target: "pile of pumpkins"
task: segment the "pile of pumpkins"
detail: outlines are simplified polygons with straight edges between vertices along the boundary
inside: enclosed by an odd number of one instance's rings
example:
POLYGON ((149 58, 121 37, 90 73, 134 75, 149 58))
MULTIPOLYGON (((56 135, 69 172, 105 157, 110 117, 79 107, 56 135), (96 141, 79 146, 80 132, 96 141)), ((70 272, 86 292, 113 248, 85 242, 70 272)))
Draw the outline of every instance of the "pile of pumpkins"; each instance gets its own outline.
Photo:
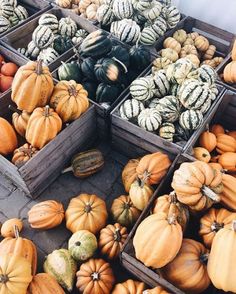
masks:
POLYGON ((161 57, 166 58, 174 62, 181 58, 187 57, 197 68, 201 64, 205 64, 215 68, 221 64, 224 59, 220 57, 215 56, 217 50, 216 46, 210 44, 208 39, 197 32, 193 32, 188 34, 184 29, 180 29, 175 32, 172 37, 169 37, 164 40, 163 45, 164 48, 160 52, 161 57))
POLYGON ((1 54, 0 56, 0 95, 6 91, 10 89, 13 81, 13 79, 18 69, 18 67, 15 63, 11 62, 7 62, 1 54))
POLYGON ((32 41, 28 44, 26 48, 18 48, 19 52, 31 60, 43 60, 44 64, 48 65, 56 59, 61 55, 70 49, 74 46, 80 44, 83 39, 88 35, 87 31, 83 29, 78 29, 76 22, 68 16, 58 19, 56 15, 49 13, 45 13, 39 18, 38 25, 33 32, 32 37, 32 41))
POLYGON ((130 48, 112 39, 103 30, 96 30, 88 35, 82 42, 78 48, 78 52, 72 60, 62 64, 58 69, 57 74, 59 80, 74 80, 78 83, 82 83, 89 94, 89 98, 104 106, 108 105, 108 107, 119 97, 121 93, 151 62, 151 54, 143 45, 136 45, 130 48))
POLYGON ((0 34, 4 33, 10 29, 11 28, 17 25, 28 18, 28 13, 26 9, 22 5, 18 5, 18 1, 16 0, 1 0, 0 3, 0 34))
POLYGON ((127 100, 121 105, 119 110, 121 118, 128 120, 140 126, 141 128, 159 135, 163 139, 172 142, 188 141, 192 133, 202 124, 204 115, 210 109, 211 105, 217 97, 218 91, 216 84, 217 75, 215 71, 211 66, 204 64, 197 68, 188 58, 184 58, 178 59, 175 63, 165 57, 159 57, 153 62, 152 73, 144 77, 138 78, 131 83, 130 90, 131 98, 127 100))
POLYGON ((13 127, 5 118, 0 118, 0 154, 6 156, 13 153, 12 162, 18 166, 22 165, 35 155, 41 149, 48 143, 55 138, 65 124, 73 121, 79 118, 89 107, 88 93, 82 86, 73 81, 61 81, 54 86, 53 78, 47 66, 42 65, 42 61, 35 62, 31 61, 19 68, 14 78, 12 86, 12 93, 11 97, 17 108, 13 106, 8 106, 13 110, 12 121, 13 127), (18 148, 18 141, 21 142, 23 137, 27 141, 24 145, 18 148), (17 137, 18 133, 19 139, 17 137))
POLYGON ((228 63, 224 69, 223 76, 224 81, 228 83, 232 84, 236 83, 236 39, 233 46, 233 47, 231 56, 232 60, 229 64, 228 63))
MULTIPOLYGON (((162 277, 186 293, 203 293, 212 284, 218 289, 235 293, 236 289, 235 271, 236 229, 236 180, 233 176, 222 173, 222 168, 214 163, 208 163, 200 161, 185 162, 178 166, 170 180, 173 191, 165 195, 159 195, 155 202, 150 215, 141 221, 133 237, 133 244, 136 258, 146 266, 158 271, 162 277)), ((166 192, 169 191, 169 181, 164 184, 166 192)), ((209 289, 207 293, 211 293, 209 289)))

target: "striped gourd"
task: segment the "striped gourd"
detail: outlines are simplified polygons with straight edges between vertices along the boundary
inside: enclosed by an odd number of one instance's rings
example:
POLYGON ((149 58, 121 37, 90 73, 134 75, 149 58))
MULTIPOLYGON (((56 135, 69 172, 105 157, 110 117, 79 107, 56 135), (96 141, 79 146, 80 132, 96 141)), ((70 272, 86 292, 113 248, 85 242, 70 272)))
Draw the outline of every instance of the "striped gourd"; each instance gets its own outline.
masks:
POLYGON ((183 106, 187 109, 198 110, 202 108, 208 99, 211 99, 211 95, 208 84, 202 83, 197 80, 193 79, 187 79, 182 85, 179 91, 179 99, 183 106))
POLYGON ((213 102, 216 98, 219 92, 218 88, 217 88, 216 84, 214 84, 210 86, 211 99, 213 102))
POLYGON ((148 9, 151 8, 151 1, 149 0, 132 0, 132 2, 134 9, 142 13, 143 12, 148 9))
POLYGON ((135 10, 133 17, 133 19, 138 25, 143 26, 146 22, 147 20, 146 19, 140 12, 136 11, 135 10))
POLYGON ((10 28, 11 24, 9 20, 2 16, 0 16, 0 33, 2 33, 6 31, 10 28))
POLYGON ((172 64, 167 68, 166 73, 167 77, 170 82, 175 83, 181 84, 189 77, 191 72, 195 70, 194 66, 191 61, 185 58, 182 58, 178 60, 173 64, 172 64))
POLYGON ((110 32, 116 36, 117 36, 119 27, 120 21, 115 21, 111 23, 110 32))
POLYGON ((39 19, 39 25, 41 25, 46 26, 50 28, 54 34, 58 32, 59 22, 57 18, 54 14, 46 13, 42 15, 39 19))
POLYGON ((14 12, 13 16, 12 16, 8 19, 11 25, 11 27, 13 27, 17 25, 20 21, 15 13, 14 12))
POLYGON ((164 8, 166 8, 165 12, 167 25, 169 29, 173 28, 177 25, 181 18, 181 16, 179 10, 174 6, 167 6, 164 8))
POLYGON ((165 96, 169 93, 170 88, 170 84, 167 78, 165 70, 160 70, 154 74, 153 78, 155 85, 155 96, 159 98, 161 98, 165 96))
POLYGON ((14 7, 10 1, 6 0, 1 0, 0 3, 0 16, 2 16, 8 19, 9 17, 13 16, 14 11, 14 7))
POLYGON ((151 26, 153 30, 154 30, 158 37, 158 38, 164 35, 167 30, 167 24, 165 20, 160 16, 160 18, 159 16, 151 26))
POLYGON ((119 110, 120 114, 121 117, 126 120, 134 119, 134 118, 138 117, 138 116, 143 109, 144 111, 144 107, 143 103, 135 99, 128 99, 122 104, 119 110))
POLYGON ((201 65, 201 66, 198 70, 198 77, 199 81, 208 83, 210 85, 214 84, 216 82, 217 76, 216 72, 211 66, 207 65, 201 65))
POLYGON ((26 9, 24 9, 26 8, 20 5, 19 5, 15 8, 14 12, 14 16, 15 14, 20 21, 27 19, 29 16, 29 15, 26 9))
POLYGON ((211 98, 208 98, 199 110, 202 114, 204 114, 210 109, 212 101, 211 98))
POLYGON ((73 37, 72 40, 73 45, 78 45, 82 43, 84 39, 81 37, 73 37))
POLYGON ((27 49, 28 53, 31 59, 37 59, 38 56, 40 52, 40 50, 36 45, 34 42, 35 41, 32 41, 28 44, 27 49))
POLYGON ((148 108, 156 108, 157 105, 160 99, 159 98, 155 98, 149 101, 147 101, 148 108))
POLYGON ((111 25, 111 33, 112 33, 119 39, 123 42, 130 44, 135 44, 139 37, 140 33, 140 28, 138 24, 134 21, 130 19, 123 19, 123 20, 116 22, 115 23, 112 27, 111 25))
POLYGON ((172 2, 172 0, 158 0, 163 4, 161 5, 167 6, 171 6, 172 2))
POLYGON ((203 114, 200 112, 202 111, 194 110, 187 110, 180 115, 179 123, 180 125, 183 129, 191 131, 196 129, 200 126, 203 121, 203 114))
POLYGON ((162 9, 163 6, 162 5, 160 2, 154 0, 152 4, 151 8, 148 9, 143 12, 144 17, 148 20, 150 21, 154 21, 160 16, 162 9))
POLYGON ((45 65, 48 65, 60 56, 59 55, 54 49, 49 47, 50 48, 44 49, 42 50, 38 56, 38 60, 42 60, 45 65))
POLYGON ((132 97, 132 98, 143 101, 153 98, 155 91, 155 85, 153 79, 150 77, 142 77, 135 80, 131 83, 130 89, 130 93, 132 97))
POLYGON ((162 117, 163 121, 172 123, 178 120, 180 116, 181 105, 178 99, 174 96, 166 96, 158 101, 156 108, 162 117))
POLYGON ((28 52, 26 48, 18 48, 17 50, 18 52, 26 57, 30 57, 29 56, 28 52))
POLYGON ((7 2, 9 5, 13 6, 14 10, 16 8, 17 4, 17 0, 1 0, 1 2, 7 2))
POLYGON ((176 84, 171 84, 170 90, 170 94, 177 97, 179 93, 180 88, 181 86, 179 84, 175 83, 176 84))
POLYGON ((76 31, 75 36, 76 37, 80 37, 84 39, 88 36, 89 33, 84 29, 80 29, 76 31))
POLYGON ((153 45, 157 40, 158 36, 152 27, 146 27, 142 30, 140 38, 140 43, 144 45, 153 45))
POLYGON ((148 131, 153 132, 157 130, 160 126, 162 122, 162 118, 158 111, 156 109, 152 108, 151 109, 147 108, 147 109, 142 110, 138 117, 138 125, 142 128, 148 131))
POLYGON ((102 2, 101 0, 101 5, 104 4, 109 5, 111 8, 114 2, 114 0, 103 0, 102 2))
POLYGON ((38 48, 43 49, 48 47, 53 44, 54 39, 54 35, 52 31, 49 27, 39 25, 34 31, 32 37, 32 39, 38 48))
POLYGON ((190 138, 192 134, 192 131, 188 130, 182 128, 179 123, 176 123, 175 126, 175 142, 186 141, 188 141, 190 138))
POLYGON ((159 129, 159 136, 164 139, 168 141, 173 142, 174 140, 175 131, 175 127, 174 124, 170 123, 163 123, 159 129))
POLYGON ((115 16, 111 7, 109 6, 111 5, 104 4, 100 6, 97 11, 96 17, 99 23, 104 26, 111 24, 115 19, 115 16))
POLYGON ((133 7, 131 1, 132 0, 114 0, 112 7, 112 10, 116 18, 120 20, 127 18, 127 19, 132 17, 134 10, 133 12, 133 7))
POLYGON ((62 18, 59 20, 59 24, 58 29, 59 33, 63 36, 67 36, 71 38, 73 38, 75 36, 77 29, 77 25, 75 21, 69 17, 64 17, 66 18, 62 18))

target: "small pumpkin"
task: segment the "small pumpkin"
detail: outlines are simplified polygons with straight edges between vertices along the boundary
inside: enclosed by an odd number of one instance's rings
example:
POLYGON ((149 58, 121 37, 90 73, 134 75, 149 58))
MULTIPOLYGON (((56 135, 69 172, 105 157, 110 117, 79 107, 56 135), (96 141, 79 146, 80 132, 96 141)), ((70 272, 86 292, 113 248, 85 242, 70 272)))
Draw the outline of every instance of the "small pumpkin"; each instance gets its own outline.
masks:
POLYGON ((217 142, 216 149, 219 154, 222 154, 226 152, 236 152, 236 140, 232 137, 228 135, 224 134, 221 134, 217 135, 217 142))
POLYGON ((190 54, 192 54, 198 56, 198 53, 196 47, 193 45, 186 45, 183 47, 182 48, 180 52, 180 56, 181 58, 185 57, 190 54))
POLYGON ((211 156, 208 150, 202 147, 197 147, 193 148, 193 154, 196 159, 207 163, 210 162, 211 158, 211 156))
POLYGON ((236 61, 236 40, 235 40, 233 45, 232 52, 232 56, 231 56, 233 61, 236 61))
POLYGON ((220 156, 218 160, 219 164, 225 169, 230 172, 236 172, 236 153, 232 152, 227 152, 221 155, 220 156))
POLYGON ((196 47, 199 51, 206 52, 208 49, 210 45, 208 40, 203 36, 198 36, 194 41, 194 43, 196 47))
POLYGON ((236 83, 236 61, 233 61, 226 65, 226 67, 224 69, 223 75, 225 82, 230 83, 236 83))
POLYGON ((221 196, 221 203, 228 208, 233 211, 236 212, 236 200, 235 196, 236 186, 236 178, 230 175, 224 174, 222 175, 223 189, 221 196))
POLYGON ((197 68, 200 66, 200 61, 198 57, 199 56, 197 56, 194 54, 189 54, 185 56, 187 57, 186 58, 192 62, 197 68))
POLYGON ((177 51, 171 48, 165 48, 167 49, 162 49, 160 53, 161 53, 161 57, 163 58, 167 58, 169 60, 173 62, 177 61, 179 58, 179 56, 177 52, 175 52, 177 51))
POLYGON ((131 185, 135 180, 137 176, 136 167, 137 167, 140 160, 141 159, 132 159, 128 161, 128 162, 125 166, 122 172, 122 181, 126 192, 129 193, 129 192, 131 185))
POLYGON ((23 228, 23 223, 21 219, 16 218, 12 218, 4 222, 1 227, 1 233, 2 237, 6 238, 11 237, 15 237, 15 225, 17 228, 18 232, 21 232, 23 228))
POLYGON ((199 139, 199 142, 200 146, 206 149, 210 152, 211 152, 216 148, 217 142, 216 135, 213 133, 209 131, 206 131, 202 133, 199 139))
POLYGON ((13 128, 8 121, 3 118, 0 117, 0 154, 5 155, 7 155, 13 152, 17 147, 17 145, 18 143, 16 134, 13 128))
POLYGON ((28 161, 34 156, 36 155, 39 150, 27 143, 25 144, 14 151, 12 159, 12 161, 15 165, 19 167, 23 165, 28 161))
POLYGON ((28 123, 30 116, 30 114, 29 113, 25 111, 21 111, 17 109, 10 105, 9 108, 14 112, 12 116, 12 123, 17 133, 23 137, 25 136, 25 134, 28 123))
POLYGON ((141 294, 145 293, 144 288, 145 290, 145 285, 143 282, 135 281, 130 279, 128 280, 124 281, 126 282, 116 284, 112 292, 112 294, 141 294))
POLYGON ((181 44, 182 44, 186 41, 187 37, 187 34, 185 30, 181 29, 179 30, 178 30, 173 34, 173 38, 181 44))
POLYGON ((210 132, 212 133, 216 136, 220 134, 225 134, 225 130, 224 130, 223 126, 222 126, 219 124, 215 124, 210 127, 210 132))
POLYGON ((171 37, 167 37, 169 38, 166 38, 163 44, 164 48, 170 48, 174 50, 179 54, 181 50, 181 44, 173 38, 171 37))
POLYGON ((229 131, 231 132, 227 132, 227 136, 228 135, 232 137, 236 140, 236 131, 229 131))
POLYGON ((72 2, 71 0, 57 0, 55 1, 57 5, 63 8, 69 8, 67 9, 71 8, 72 2))
POLYGON ((204 60, 209 60, 213 59, 214 56, 216 52, 216 47, 214 45, 210 45, 206 51, 203 57, 204 60))
POLYGON ((162 286, 158 286, 152 289, 148 289, 144 291, 143 290, 143 294, 170 294, 172 293, 168 292, 161 287, 162 286))

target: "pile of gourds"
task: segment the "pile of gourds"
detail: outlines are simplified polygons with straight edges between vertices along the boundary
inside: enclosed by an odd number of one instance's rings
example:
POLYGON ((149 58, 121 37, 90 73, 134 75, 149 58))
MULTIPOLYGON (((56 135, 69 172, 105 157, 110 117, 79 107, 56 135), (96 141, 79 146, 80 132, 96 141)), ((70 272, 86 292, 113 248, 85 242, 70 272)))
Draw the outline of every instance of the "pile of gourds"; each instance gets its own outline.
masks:
MULTIPOLYGON (((175 171, 171 183, 172 193, 157 197, 152 210, 152 214, 143 220, 138 227, 133 238, 133 242, 136 258, 142 262, 147 266, 159 271, 163 277, 178 288, 187 293, 201 293, 205 291, 211 283, 217 288, 226 291, 236 292, 235 270, 236 230, 236 180, 233 176, 224 174, 219 166, 200 161, 193 162, 184 162, 175 171), (224 206, 228 209, 221 208, 224 206)), ((166 190, 170 191, 166 185, 166 190)))
POLYGON ((54 86, 53 79, 51 74, 47 66, 43 66, 41 61, 37 62, 30 61, 25 65, 19 68, 14 78, 12 86, 12 101, 16 103, 17 108, 9 106, 14 112, 12 116, 12 121, 13 127, 5 118, 0 118, 0 154, 6 156, 13 153, 12 162, 18 166, 22 165, 35 155, 41 149, 48 143, 55 138, 65 124, 79 118, 89 107, 88 93, 82 86, 73 81, 62 81, 54 86), (23 137, 27 141, 24 145, 18 148, 18 142, 23 137), (16 136, 19 135, 19 140, 16 136))
POLYGON ((236 83, 236 41, 235 41, 233 46, 231 58, 232 58, 232 60, 229 64, 228 63, 224 69, 223 76, 224 81, 231 84, 236 83))
POLYGON ((7 62, 1 54, 0 56, 0 95, 9 89, 10 89, 13 81, 13 79, 18 69, 18 67, 15 63, 11 62, 7 62))
POLYGON ((204 115, 210 108, 212 103, 217 98, 218 90, 216 84, 217 75, 214 69, 208 65, 201 65, 198 69, 188 58, 182 58, 173 63, 173 62, 165 57, 159 57, 153 63, 152 74, 139 78, 132 82, 130 89, 131 98, 127 100, 121 105, 119 110, 121 118, 128 120, 138 125, 142 128, 150 132, 157 134, 162 138, 171 142, 189 141, 188 140, 195 129, 196 129, 202 124, 204 115))

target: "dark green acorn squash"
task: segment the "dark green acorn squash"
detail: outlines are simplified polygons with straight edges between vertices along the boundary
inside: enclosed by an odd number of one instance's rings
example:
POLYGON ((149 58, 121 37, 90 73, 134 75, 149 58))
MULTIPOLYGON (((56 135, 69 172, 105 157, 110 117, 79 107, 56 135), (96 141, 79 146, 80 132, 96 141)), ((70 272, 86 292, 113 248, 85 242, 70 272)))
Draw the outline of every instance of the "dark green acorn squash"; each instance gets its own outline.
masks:
POLYGON ((131 48, 129 52, 130 56, 130 65, 132 68, 132 69, 141 71, 143 70, 150 65, 151 61, 151 55, 148 49, 146 49, 146 47, 142 45, 136 45, 132 47, 131 48))
POLYGON ((97 78, 100 82, 109 83, 114 83, 118 82, 120 77, 121 73, 120 67, 118 65, 113 59, 107 58, 103 58, 98 60, 94 68, 95 70, 95 74, 97 78))
POLYGON ((109 85, 104 83, 100 83, 102 84, 99 84, 96 92, 96 102, 101 103, 107 102, 108 103, 113 103, 120 95, 123 90, 122 86, 118 85, 109 85))
POLYGON ((126 74, 122 73, 124 74, 120 75, 119 82, 123 84, 127 87, 137 78, 140 73, 141 72, 138 72, 132 69, 130 69, 126 74))
POLYGON ((130 61, 130 57, 128 49, 120 45, 118 45, 113 47, 108 56, 110 58, 116 59, 121 62, 127 67, 129 67, 130 61))
POLYGON ((187 130, 185 130, 178 124, 180 123, 176 123, 175 125, 175 129, 174 142, 187 141, 189 140, 192 134, 192 132, 187 130))
POLYGON ((54 50, 56 50, 60 55, 64 53, 73 47, 73 45, 72 40, 68 37, 63 37, 60 35, 58 35, 54 40, 53 46, 54 50))
POLYGON ((88 93, 88 98, 92 100, 96 101, 96 95, 97 85, 98 87, 97 83, 95 83, 91 81, 85 81, 82 83, 84 88, 85 88, 88 93))
POLYGON ((82 77, 81 71, 78 63, 77 62, 73 62, 67 63, 62 62, 62 64, 58 69, 58 77, 60 81, 65 80, 69 81, 72 80, 76 81, 77 83, 81 83, 82 77))
POLYGON ((84 59, 81 64, 81 70, 84 76, 85 77, 91 80, 96 80, 96 78, 95 74, 94 69, 96 63, 96 59, 95 61, 92 57, 88 57, 84 59))

